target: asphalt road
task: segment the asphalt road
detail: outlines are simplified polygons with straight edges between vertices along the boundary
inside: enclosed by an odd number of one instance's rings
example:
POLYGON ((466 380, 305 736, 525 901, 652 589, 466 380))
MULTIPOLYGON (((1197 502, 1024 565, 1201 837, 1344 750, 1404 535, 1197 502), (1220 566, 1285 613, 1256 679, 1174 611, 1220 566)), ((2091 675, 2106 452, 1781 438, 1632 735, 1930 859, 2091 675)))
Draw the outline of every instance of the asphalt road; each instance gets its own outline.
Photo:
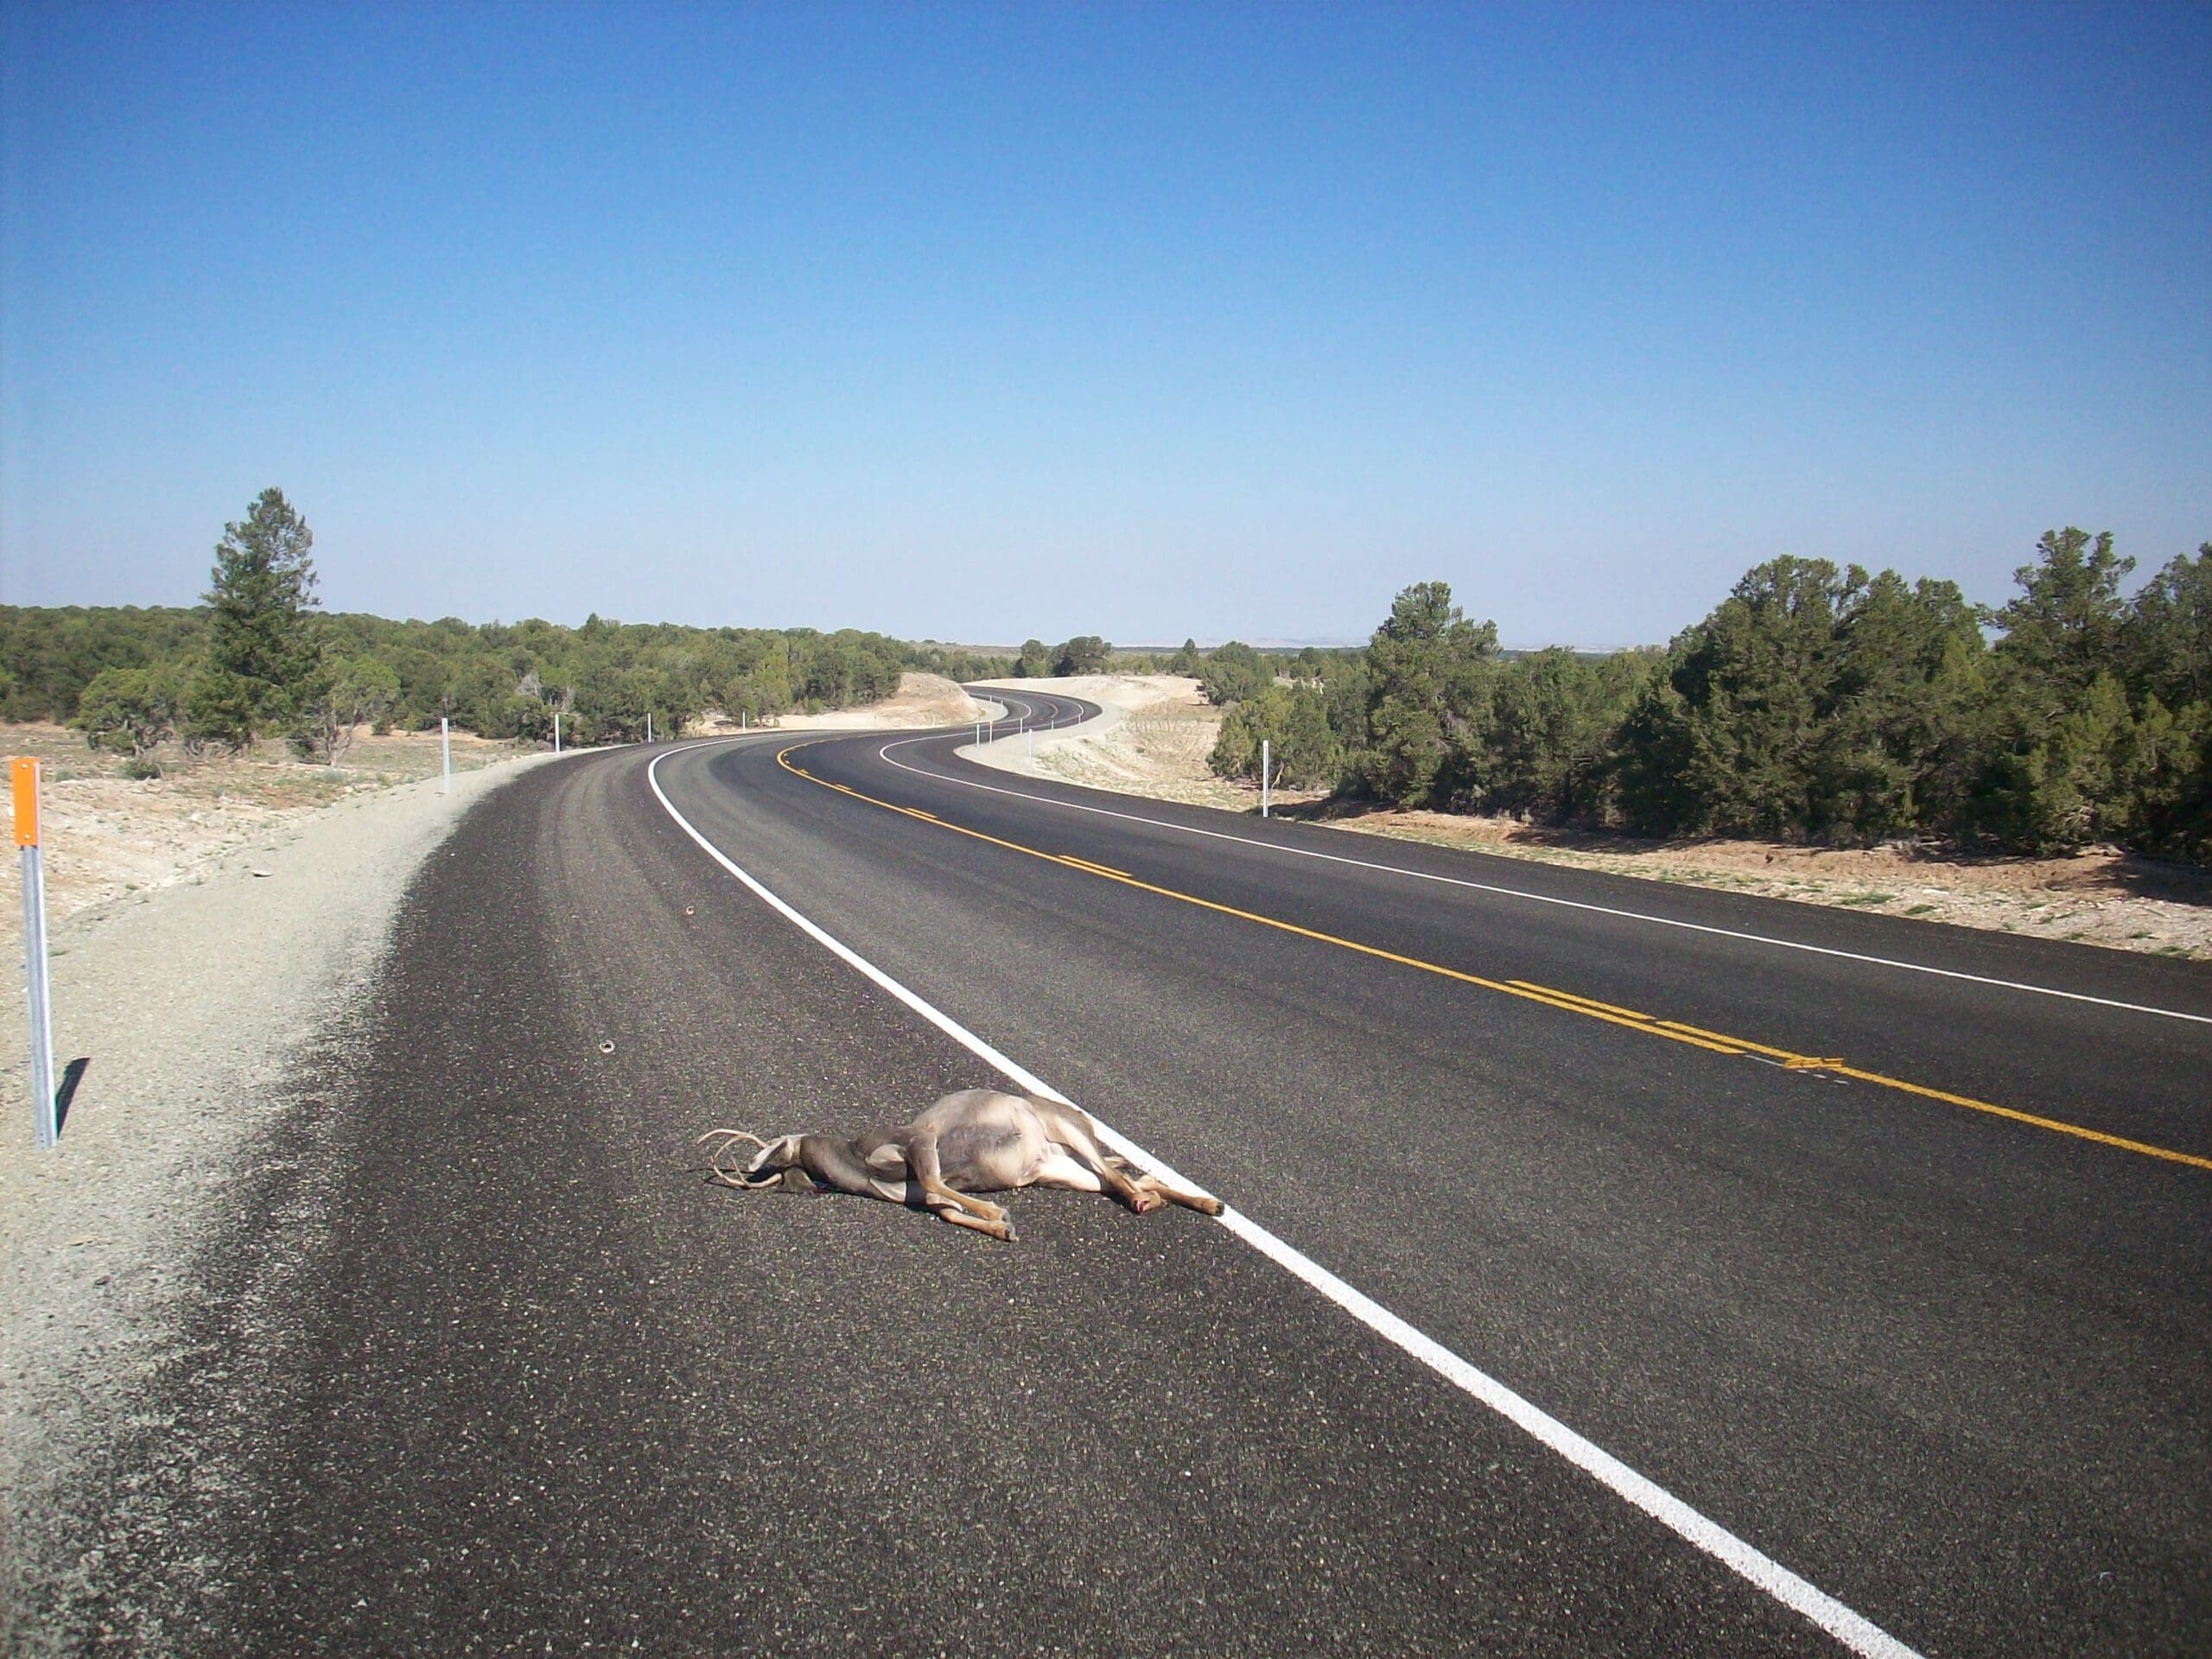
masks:
POLYGON ((851 950, 1408 1323, 1899 1642, 1929 1654, 2188 1653, 2212 1648, 2211 976, 2202 967, 1606 878, 1041 785, 958 760, 961 739, 830 735, 626 750, 529 772, 474 811, 418 884, 373 1003, 326 1055, 216 1260, 204 1345, 227 1363, 156 1381, 149 1436, 206 1443, 206 1502, 111 1571, 135 1595, 186 1556, 203 1564, 174 1640, 198 1651, 1835 1652, 1822 1630, 1207 1220, 1069 1194, 1019 1194, 1011 1247, 864 1200, 737 1193, 704 1185, 688 1142, 707 1128, 861 1129, 995 1075, 972 1049, 802 934, 699 848, 675 816, 851 950))

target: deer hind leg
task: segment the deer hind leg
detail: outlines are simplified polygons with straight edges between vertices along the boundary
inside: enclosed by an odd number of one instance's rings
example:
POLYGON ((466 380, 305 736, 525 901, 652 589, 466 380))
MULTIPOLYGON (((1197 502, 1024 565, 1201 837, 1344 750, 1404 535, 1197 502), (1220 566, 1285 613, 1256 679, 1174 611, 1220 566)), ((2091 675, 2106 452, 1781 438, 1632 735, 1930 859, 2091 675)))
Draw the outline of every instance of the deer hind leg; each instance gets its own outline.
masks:
MULTIPOLYGON (((1150 1178, 1133 1179, 1124 1160, 1105 1151, 1097 1142, 1094 1124, 1081 1110, 1033 1098, 1027 1103, 1045 1128, 1056 1153, 1091 1176, 1094 1180, 1078 1190, 1109 1192, 1136 1213, 1143 1213, 1158 1207, 1166 1197, 1185 1200, 1150 1178)), ((1054 1180, 1053 1185, 1074 1185, 1054 1180)))
POLYGON ((1134 1185, 1166 1200, 1212 1217, 1219 1217, 1225 1208, 1221 1200, 1211 1195, 1176 1187, 1148 1172, 1135 1172, 1131 1178, 1134 1185))
POLYGON ((1157 1206, 1160 1200, 1145 1191, 1141 1183, 1128 1180, 1111 1166, 1103 1163, 1096 1168, 1057 1144, 1045 1160, 1036 1166, 1029 1184, 1087 1192, 1110 1192, 1140 1214, 1157 1206))
MULTIPOLYGON (((944 1182, 936 1134, 921 1130, 906 1141, 906 1160, 915 1183, 931 1204, 944 1219, 963 1224, 986 1224, 982 1231, 1006 1224, 1006 1210, 996 1205, 958 1192, 944 1182)), ((1010 1228, 1000 1236, 1011 1237, 1010 1228)))

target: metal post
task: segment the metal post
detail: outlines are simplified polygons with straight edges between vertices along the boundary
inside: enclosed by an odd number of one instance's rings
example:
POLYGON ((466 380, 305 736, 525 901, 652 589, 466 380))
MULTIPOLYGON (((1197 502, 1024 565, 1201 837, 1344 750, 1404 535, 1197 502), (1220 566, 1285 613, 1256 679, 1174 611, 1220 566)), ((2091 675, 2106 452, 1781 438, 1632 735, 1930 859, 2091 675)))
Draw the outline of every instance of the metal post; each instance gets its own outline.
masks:
POLYGON ((1271 747, 1269 740, 1262 738, 1262 768, 1261 815, 1263 819, 1269 817, 1270 804, 1270 791, 1271 747))
POLYGON ((449 724, 448 718, 442 715, 441 723, 442 767, 442 793, 450 794, 451 772, 449 724))
POLYGON ((15 838, 20 850, 23 915, 23 939, 29 1022, 30 1074, 35 1144, 41 1148, 51 1148, 57 1141, 56 1090, 54 1071, 49 969, 45 924, 42 865, 39 821, 40 762, 34 758, 17 758, 11 763, 15 838))

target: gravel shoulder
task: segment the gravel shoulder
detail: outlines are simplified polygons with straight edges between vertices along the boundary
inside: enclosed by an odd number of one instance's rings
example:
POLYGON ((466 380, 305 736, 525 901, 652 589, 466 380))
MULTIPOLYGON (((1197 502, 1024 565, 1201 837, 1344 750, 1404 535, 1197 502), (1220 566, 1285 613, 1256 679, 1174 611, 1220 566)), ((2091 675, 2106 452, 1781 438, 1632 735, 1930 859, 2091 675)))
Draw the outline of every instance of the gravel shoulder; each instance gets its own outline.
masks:
POLYGON ((334 1034, 385 952, 397 906, 418 871, 471 805, 547 755, 457 774, 447 796, 435 778, 344 798, 315 810, 269 822, 266 840, 233 845, 194 863, 194 880, 81 907, 52 928, 56 1063, 77 1075, 59 1146, 42 1154, 32 1146, 22 1004, 0 1026, 0 1072, 10 1080, 0 1148, 0 1649, 34 1651, 43 1638, 35 1610, 99 1571, 99 1547, 63 1537, 57 1522, 79 1459, 103 1439, 140 1384, 172 1365, 222 1363, 226 1357, 184 1354, 180 1334, 200 1293, 188 1272, 199 1237, 228 1189, 246 1175, 257 1135, 289 1103, 285 1081, 296 1058, 334 1034))

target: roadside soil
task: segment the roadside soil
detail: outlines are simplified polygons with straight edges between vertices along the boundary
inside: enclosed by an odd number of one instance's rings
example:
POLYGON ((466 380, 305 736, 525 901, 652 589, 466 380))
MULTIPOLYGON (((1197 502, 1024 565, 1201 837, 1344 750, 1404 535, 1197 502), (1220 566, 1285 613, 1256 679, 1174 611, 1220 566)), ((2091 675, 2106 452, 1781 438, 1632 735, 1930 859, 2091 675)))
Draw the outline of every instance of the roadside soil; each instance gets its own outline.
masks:
MULTIPOLYGON (((154 757, 165 770, 162 778, 142 781, 124 777, 122 758, 88 748, 80 733, 57 724, 0 725, 0 754, 35 756, 42 761, 42 837, 49 921, 200 879, 225 857, 266 849, 291 835, 311 816, 338 803, 440 774, 440 740, 437 733, 361 734, 334 767, 303 762, 277 741, 259 743, 250 753, 190 758, 167 744, 154 757)), ((456 732, 451 741, 455 773, 473 771, 537 751, 539 745, 497 742, 456 732)), ((0 860, 0 902, 13 917, 21 906, 18 860, 0 860)), ((12 798, 0 790, 0 816, 12 836, 12 798)))
MULTIPOLYGON (((1276 790, 1277 811, 1364 833, 1659 880, 2192 959, 2212 960, 2212 872, 2147 861, 2107 848, 2060 858, 1957 858, 1910 844, 1846 850, 1767 842, 1706 839, 1656 841, 1550 830, 1511 819, 1350 806, 1310 793, 1276 790)), ((1196 680, 1173 676, 1106 676, 1003 683, 1085 697, 1106 708, 1104 716, 1071 731, 1038 735, 1033 763, 1019 739, 964 752, 1001 769, 1157 799, 1256 812, 1257 787, 1217 779, 1206 766, 1222 715, 1200 698, 1196 680)))
MULTIPOLYGON (((35 755, 43 762, 42 831, 49 923, 178 885, 201 882, 224 859, 265 851, 297 833, 308 818, 335 804, 435 776, 442 771, 437 733, 360 734, 334 767, 304 763, 279 741, 263 742, 245 754, 188 758, 172 743, 156 753, 164 775, 144 782, 124 777, 122 757, 90 749, 80 734, 65 726, 35 722, 0 726, 0 755, 35 755)), ((988 714, 956 683, 932 674, 907 673, 895 696, 869 708, 783 718, 777 729, 918 728, 959 724, 988 714)), ((452 736, 452 765, 458 774, 543 751, 542 744, 494 741, 457 731, 452 736)), ((0 913, 14 917, 21 906, 18 860, 0 858, 0 913)), ((716 713, 690 734, 721 735, 739 728, 716 713)), ((12 841, 12 798, 0 788, 0 820, 12 841)))

